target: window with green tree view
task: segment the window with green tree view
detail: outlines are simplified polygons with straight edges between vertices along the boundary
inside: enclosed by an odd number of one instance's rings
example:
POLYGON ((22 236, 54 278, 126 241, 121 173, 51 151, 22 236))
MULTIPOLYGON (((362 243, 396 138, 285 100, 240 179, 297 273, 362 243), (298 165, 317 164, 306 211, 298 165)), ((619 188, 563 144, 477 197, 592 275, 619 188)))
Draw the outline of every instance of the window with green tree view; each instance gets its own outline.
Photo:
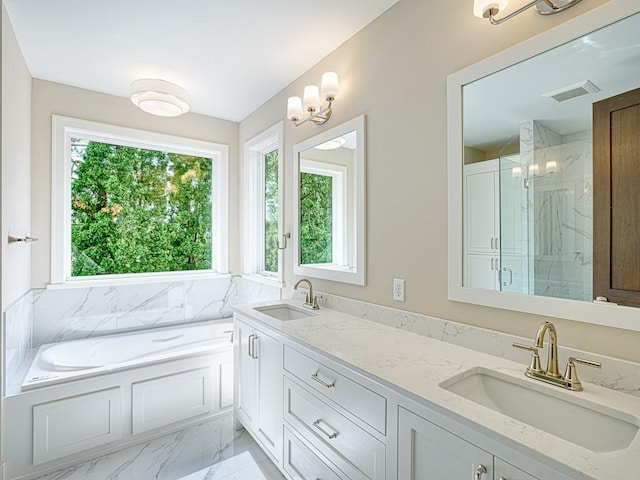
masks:
POLYGON ((54 117, 54 215, 52 283, 63 283, 74 279, 88 281, 93 277, 122 277, 211 272, 223 273, 226 268, 226 146, 62 117, 54 117))
POLYGON ((265 272, 278 273, 278 229, 279 215, 278 204, 279 194, 278 190, 279 176, 279 161, 278 150, 276 149, 264 154, 264 169, 265 173, 264 177, 265 201, 265 226, 264 251, 265 261, 264 268, 265 272))
POLYGON ((182 271, 211 269, 212 244, 211 237, 212 204, 211 200, 212 172, 211 159, 73 138, 72 142, 71 225, 72 255, 72 276, 182 271))
POLYGON ((333 225, 332 216, 333 178, 327 175, 305 172, 300 172, 300 210, 301 214, 300 223, 300 264, 329 264, 333 262, 333 225))
POLYGON ((281 142, 284 123, 280 122, 244 142, 243 181, 243 268, 245 274, 257 276, 266 281, 283 282, 283 257, 282 252, 286 245, 287 237, 283 232, 282 191, 283 172, 281 142))

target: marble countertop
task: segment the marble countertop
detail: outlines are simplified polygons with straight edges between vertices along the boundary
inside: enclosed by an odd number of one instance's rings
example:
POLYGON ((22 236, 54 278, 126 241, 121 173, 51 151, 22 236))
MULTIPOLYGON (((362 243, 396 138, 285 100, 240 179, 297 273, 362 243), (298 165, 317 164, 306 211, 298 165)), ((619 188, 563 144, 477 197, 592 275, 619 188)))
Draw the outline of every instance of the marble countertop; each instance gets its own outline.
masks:
MULTIPOLYGON (((521 422, 448 391, 439 386, 442 382, 477 367, 481 367, 523 381, 534 382, 536 390, 559 388, 523 377, 525 365, 402 330, 328 309, 320 309, 311 317, 294 320, 279 321, 252 308, 287 302, 299 308, 301 302, 287 300, 232 307, 237 312, 272 327, 288 337, 304 343, 341 361, 436 405, 456 419, 460 417, 499 435, 503 439, 524 446, 541 456, 533 460, 544 462, 546 458, 567 466, 575 472, 575 478, 601 480, 628 480, 638 477, 640 469, 640 433, 627 449, 613 452, 600 453, 592 451, 521 422)), ((578 404, 590 402, 623 412, 640 423, 640 398, 586 383, 582 392, 561 391, 578 404)))

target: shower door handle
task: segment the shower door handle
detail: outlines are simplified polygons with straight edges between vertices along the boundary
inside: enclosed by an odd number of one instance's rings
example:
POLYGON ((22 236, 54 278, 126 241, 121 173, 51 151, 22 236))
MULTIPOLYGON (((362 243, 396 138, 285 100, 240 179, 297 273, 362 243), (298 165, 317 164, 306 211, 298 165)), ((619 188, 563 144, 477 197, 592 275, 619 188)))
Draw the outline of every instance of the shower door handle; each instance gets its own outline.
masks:
POLYGON ((503 286, 508 286, 512 285, 513 281, 513 274, 512 270, 508 267, 504 267, 503 270, 504 272, 508 272, 509 274, 509 280, 503 282, 503 286))

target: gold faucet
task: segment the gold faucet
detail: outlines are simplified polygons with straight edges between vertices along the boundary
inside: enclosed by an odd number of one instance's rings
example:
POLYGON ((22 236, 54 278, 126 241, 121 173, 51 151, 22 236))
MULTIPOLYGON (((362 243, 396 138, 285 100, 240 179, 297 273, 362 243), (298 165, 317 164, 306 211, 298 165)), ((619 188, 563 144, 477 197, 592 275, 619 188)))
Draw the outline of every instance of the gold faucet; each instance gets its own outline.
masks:
POLYGON ((548 321, 541 324, 538 329, 535 340, 535 346, 538 348, 543 348, 545 335, 548 330, 549 333, 549 348, 546 375, 555 378, 562 378, 559 372, 557 346, 557 332, 554 325, 548 321))
POLYGON ((597 367, 601 367, 601 363, 571 357, 569 358, 564 376, 559 373, 557 345, 557 334, 555 326, 550 322, 543 322, 538 329, 534 343, 534 346, 524 345, 515 342, 512 346, 531 351, 532 355, 531 361, 525 372, 525 376, 535 379, 571 390, 576 391, 583 391, 582 384, 578 378, 575 363, 579 363, 590 366, 597 367), (549 350, 547 366, 545 371, 541 367, 538 349, 544 347, 544 341, 547 331, 549 332, 549 350))
POLYGON ((305 295, 305 300, 303 304, 303 307, 315 310, 318 310, 319 308, 318 300, 316 296, 314 296, 312 283, 308 279, 304 278, 295 283, 294 290, 297 290, 299 285, 302 283, 306 283, 308 287, 308 291, 305 295))

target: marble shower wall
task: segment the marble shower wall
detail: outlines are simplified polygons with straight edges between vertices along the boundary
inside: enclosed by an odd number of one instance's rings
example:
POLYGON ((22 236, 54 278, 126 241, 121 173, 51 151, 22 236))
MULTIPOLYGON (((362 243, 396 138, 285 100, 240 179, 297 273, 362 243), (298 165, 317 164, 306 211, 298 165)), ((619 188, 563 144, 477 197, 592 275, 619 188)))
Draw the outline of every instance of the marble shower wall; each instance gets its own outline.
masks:
POLYGON ((529 238, 529 267, 531 294, 590 301, 592 296, 592 262, 593 254, 592 233, 593 229, 592 160, 592 143, 590 131, 563 137, 536 121, 531 121, 521 125, 521 158, 529 164, 537 164, 538 172, 530 183, 528 195, 530 219, 529 238), (557 170, 551 173, 546 170, 550 162, 554 162, 557 170))

